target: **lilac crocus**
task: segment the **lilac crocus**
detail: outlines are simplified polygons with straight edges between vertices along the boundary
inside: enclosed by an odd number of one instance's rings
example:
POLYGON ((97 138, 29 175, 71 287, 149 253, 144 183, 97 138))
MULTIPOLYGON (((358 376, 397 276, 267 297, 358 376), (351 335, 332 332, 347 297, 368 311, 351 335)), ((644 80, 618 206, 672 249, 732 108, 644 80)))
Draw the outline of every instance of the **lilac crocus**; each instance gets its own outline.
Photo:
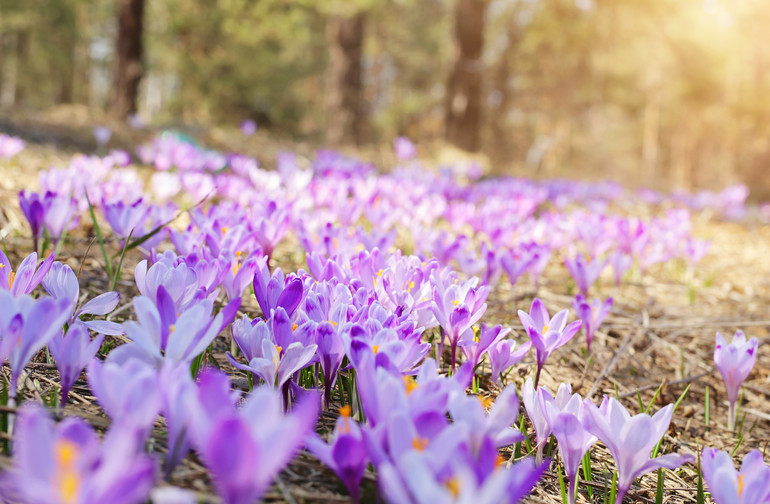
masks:
POLYGON ((0 491, 3 502, 66 504, 140 504, 146 502, 155 481, 155 465, 153 459, 144 453, 141 444, 131 432, 131 426, 124 424, 113 424, 102 440, 85 421, 76 417, 69 417, 56 425, 47 411, 39 405, 31 404, 23 406, 19 415, 18 427, 14 440, 13 468, 6 472, 0 491))
POLYGON ((38 246, 38 239, 42 236, 44 219, 46 211, 45 202, 44 198, 38 193, 31 193, 23 190, 19 192, 19 201, 21 209, 30 226, 34 242, 34 248, 37 252, 38 246))
POLYGON ((569 504, 574 504, 577 487, 579 469, 584 455, 589 451, 591 446, 596 442, 597 438, 585 429, 582 423, 585 413, 582 399, 578 394, 574 394, 563 406, 558 405, 556 401, 549 401, 550 394, 539 394, 540 406, 552 433, 557 439, 559 449, 569 483, 569 504))
POLYGON ((586 337, 586 353, 590 355, 590 348, 596 331, 610 312, 613 302, 613 298, 609 298, 604 302, 600 299, 594 299, 589 303, 587 299, 579 293, 572 303, 578 317, 583 323, 582 327, 586 337))
POLYGON ((369 460, 362 432, 357 422, 351 419, 351 407, 346 405, 340 408, 339 414, 332 437, 328 444, 316 435, 310 436, 306 442, 306 448, 324 464, 335 472, 347 489, 353 502, 359 502, 360 496, 360 484, 369 460))
POLYGON ((550 403, 555 406, 560 410, 562 410, 571 397, 571 385, 567 383, 562 383, 559 387, 555 397, 544 387, 535 388, 532 383, 532 378, 527 378, 522 390, 522 401, 535 431, 537 447, 536 461, 542 461, 543 455, 543 450, 546 442, 551 433, 551 428, 544 411, 543 404, 550 403))
POLYGON ((281 269, 277 268, 271 275, 266 263, 263 267, 260 263, 254 276, 253 285, 256 298, 265 318, 272 316, 272 311, 278 307, 284 308, 289 316, 291 317, 299 306, 302 300, 304 291, 302 280, 295 276, 285 277, 281 269))
POLYGON ((515 340, 504 339, 490 345, 488 352, 491 369, 491 375, 492 379, 495 383, 500 384, 504 373, 512 366, 522 360, 531 348, 531 340, 517 346, 515 340))
POLYGON ((77 215, 77 201, 69 195, 57 194, 48 192, 45 196, 46 204, 46 212, 44 218, 44 225, 49 234, 53 239, 56 244, 65 232, 74 228, 79 223, 79 218, 77 215))
POLYGON ((393 144, 394 150, 397 157, 400 161, 408 161, 416 157, 417 151, 415 144, 408 138, 403 136, 395 138, 393 144))
MULTIPOLYGON (((67 323, 72 324, 76 322, 80 322, 93 331, 107 335, 115 336, 125 334, 121 325, 107 320, 90 320, 80 321, 79 317, 83 315, 92 315, 101 316, 106 315, 115 309, 120 299, 119 292, 111 291, 100 294, 87 302, 73 313, 67 323)), ((55 261, 43 279, 42 284, 46 291, 55 299, 67 299, 76 307, 80 297, 79 283, 74 271, 67 265, 55 261)))
POLYGON ((16 272, 13 271, 9 259, 1 249, 0 251, 0 290, 5 290, 11 292, 14 296, 18 297, 22 295, 31 293, 41 282, 50 269, 54 259, 53 253, 38 266, 37 261, 37 253, 33 252, 22 261, 16 272))
POLYGON ((650 458, 651 452, 668 429, 673 412, 673 404, 667 405, 653 416, 643 413, 631 416, 621 403, 614 398, 605 399, 600 409, 587 399, 584 401, 585 415, 582 422, 586 430, 603 442, 614 458, 618 471, 616 504, 621 504, 625 495, 636 478, 651 471, 661 468, 675 469, 683 464, 694 461, 694 456, 687 454, 678 454, 674 453, 650 458))
POLYGON ((474 330, 470 328, 464 332, 458 344, 461 348, 465 356, 467 361, 471 362, 474 368, 481 362, 481 360, 491 346, 500 341, 510 332, 509 328, 504 329, 499 325, 488 328, 483 322, 477 336, 474 330))
POLYGON ((755 337, 747 341, 743 331, 737 330, 734 335, 732 342, 728 345, 721 333, 717 332, 716 337, 716 346, 714 352, 714 361, 724 381, 730 407, 728 421, 728 427, 731 431, 735 426, 736 406, 741 386, 750 373, 756 361, 757 355, 758 341, 755 337))
POLYGON ((607 260, 600 261, 598 258, 586 259, 582 254, 577 254, 572 258, 567 258, 564 262, 569 272, 575 281, 581 294, 587 297, 589 288, 594 284, 607 264, 607 260))
POLYGON ((323 322, 317 325, 315 334, 318 356, 324 379, 324 406, 328 409, 333 387, 336 382, 339 369, 345 356, 345 350, 340 336, 337 332, 332 324, 328 322, 323 322))
POLYGON ((242 121, 240 125, 240 129, 244 136, 250 136, 256 133, 257 129, 257 125, 256 122, 250 119, 242 121))
POLYGON ((110 225, 114 233, 126 240, 130 235, 134 238, 138 238, 142 236, 146 233, 144 227, 150 212, 150 207, 141 198, 132 203, 126 203, 122 201, 114 203, 107 203, 103 201, 103 210, 105 218, 110 225))
POLYGON ((250 504, 262 496, 272 481, 302 446, 313 430, 318 416, 318 399, 309 396, 299 400, 293 405, 290 413, 285 415, 282 411, 280 394, 270 387, 258 387, 249 396, 241 408, 236 410, 229 388, 229 378, 222 373, 204 372, 200 378, 198 393, 190 403, 192 420, 190 431, 193 443, 212 475, 215 486, 225 504, 250 504))
MULTIPOLYGON (((452 284, 445 288, 440 283, 434 287, 431 308, 434 315, 444 331, 444 336, 449 340, 451 357, 451 369, 454 370, 456 362, 456 351, 460 336, 482 317, 487 307, 485 300, 489 293, 489 286, 475 287, 476 278, 460 284, 452 284)), ((443 345, 443 337, 440 345, 443 345)))
POLYGON ((537 369, 534 386, 537 387, 542 368, 547 358, 558 348, 565 344, 581 329, 582 321, 575 321, 567 325, 568 310, 565 309, 557 313, 551 318, 548 311, 539 298, 535 298, 532 303, 529 314, 521 310, 518 311, 519 317, 531 340, 537 354, 537 369))
POLYGON ((18 379, 22 371, 27 364, 61 329, 72 309, 71 301, 62 299, 57 301, 49 297, 42 297, 36 300, 26 294, 16 298, 8 291, 0 290, 0 344, 0 362, 8 358, 12 374, 12 380, 9 394, 11 398, 15 397, 18 379))
POLYGON ((239 369, 250 372, 265 381, 265 383, 278 389, 282 388, 286 382, 290 380, 295 373, 308 365, 313 359, 317 348, 315 344, 304 346, 299 342, 292 343, 286 349, 275 345, 272 341, 265 339, 262 343, 260 355, 252 358, 247 365, 240 364, 228 352, 227 357, 231 364, 239 369))
POLYGON ((155 368, 139 359, 131 359, 121 363, 112 361, 109 357, 104 363, 97 359, 91 361, 87 368, 87 376, 90 389, 105 412, 114 421, 124 421, 136 427, 140 433, 148 434, 161 407, 161 402, 158 386, 158 374, 155 368))
POLYGON ((744 456, 740 472, 733 467, 733 461, 728 453, 704 446, 701 459, 703 478, 708 486, 712 498, 716 504, 742 504, 765 503, 770 501, 770 468, 763 460, 762 453, 758 450, 752 450, 744 456))
POLYGON ((263 267, 267 262, 267 256, 260 256, 252 255, 244 260, 239 250, 230 261, 230 268, 226 270, 222 280, 222 284, 228 299, 231 300, 241 297, 247 286, 252 283, 255 274, 259 268, 263 267))
POLYGON ((0 134, 0 159, 9 159, 13 157, 26 148, 26 143, 20 138, 4 134, 0 134))
POLYGON ((61 405, 66 404, 71 387, 79 377, 83 370, 94 357, 101 346, 104 336, 100 334, 92 341, 87 327, 83 323, 77 322, 69 327, 66 334, 60 333, 53 338, 48 345, 51 354, 55 360, 60 375, 61 389, 61 405))

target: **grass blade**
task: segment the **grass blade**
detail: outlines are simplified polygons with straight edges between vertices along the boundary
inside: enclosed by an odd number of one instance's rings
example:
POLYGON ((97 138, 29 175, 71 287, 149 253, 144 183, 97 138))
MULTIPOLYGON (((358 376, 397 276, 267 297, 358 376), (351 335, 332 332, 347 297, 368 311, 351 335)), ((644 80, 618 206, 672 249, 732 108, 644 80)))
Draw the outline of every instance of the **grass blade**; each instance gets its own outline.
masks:
POLYGON ((105 267, 107 272, 108 278, 113 278, 112 264, 108 256, 105 248, 104 241, 102 234, 95 215, 94 208, 90 201, 87 191, 84 189, 86 199, 89 207, 89 211, 91 216, 95 234, 98 240, 103 256, 105 263, 105 267))
MULTIPOLYGON (((121 274, 122 266, 126 251, 128 249, 126 245, 124 245, 117 267, 111 281, 110 290, 111 291, 115 290, 115 287, 119 278, 121 274)), ((126 242, 127 245, 130 240, 133 233, 133 228, 130 232, 126 242)))
POLYGON ((663 493, 665 474, 662 468, 657 471, 658 480, 657 478, 656 500, 656 504, 663 504, 663 493))

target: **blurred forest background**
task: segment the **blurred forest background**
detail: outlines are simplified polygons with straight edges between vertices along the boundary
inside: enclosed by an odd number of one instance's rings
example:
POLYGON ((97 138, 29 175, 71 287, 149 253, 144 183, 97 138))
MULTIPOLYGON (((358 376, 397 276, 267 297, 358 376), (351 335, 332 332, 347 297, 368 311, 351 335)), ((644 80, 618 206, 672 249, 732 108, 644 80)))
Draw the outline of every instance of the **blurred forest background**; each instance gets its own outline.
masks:
POLYGON ((663 190, 713 188, 740 181, 750 184, 754 198, 770 198, 770 46, 767 42, 770 2, 761 0, 0 0, 0 115, 74 105, 124 122, 134 115, 150 126, 226 124, 236 126, 244 119, 254 119, 262 131, 321 146, 378 145, 404 134, 423 146, 441 144, 484 155, 494 170, 526 175, 602 177, 663 190))

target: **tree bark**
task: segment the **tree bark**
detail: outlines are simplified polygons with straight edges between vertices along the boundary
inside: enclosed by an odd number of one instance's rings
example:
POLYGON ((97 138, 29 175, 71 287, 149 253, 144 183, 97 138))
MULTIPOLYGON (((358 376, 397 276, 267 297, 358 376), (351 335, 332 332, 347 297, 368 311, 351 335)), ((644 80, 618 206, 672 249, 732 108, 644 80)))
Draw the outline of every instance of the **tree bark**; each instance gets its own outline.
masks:
POLYGON ((328 74, 328 92, 326 141, 334 145, 351 144, 361 145, 365 138, 367 122, 364 96, 362 58, 365 23, 365 17, 363 13, 347 18, 332 17, 327 27, 327 36, 330 48, 328 74))
POLYGON ((457 53, 455 64, 448 83, 446 102, 446 140, 460 148, 471 152, 480 150, 481 107, 483 75, 483 66, 482 57, 484 38, 485 13, 487 5, 487 0, 459 0, 456 11, 455 30, 457 53))
POLYGON ((142 37, 145 0, 119 0, 118 27, 118 32, 114 70, 112 96, 110 102, 110 114, 119 119, 124 120, 131 114, 136 112, 137 106, 138 87, 143 74, 143 67, 142 63, 143 51, 142 37))

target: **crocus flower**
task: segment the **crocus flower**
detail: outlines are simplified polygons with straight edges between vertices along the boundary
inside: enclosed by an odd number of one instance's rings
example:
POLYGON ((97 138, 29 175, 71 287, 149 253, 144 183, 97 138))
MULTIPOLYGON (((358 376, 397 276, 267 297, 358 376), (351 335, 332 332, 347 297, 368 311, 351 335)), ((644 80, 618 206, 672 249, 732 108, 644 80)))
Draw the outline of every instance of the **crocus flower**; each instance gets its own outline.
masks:
POLYGON ((126 240, 130 235, 134 238, 139 238, 146 234, 144 227, 150 211, 150 208, 141 198, 130 204, 122 201, 114 203, 108 203, 103 201, 103 212, 114 233, 126 240))
POLYGON ((607 260, 600 261, 598 258, 590 259, 586 259, 582 254, 577 254, 572 258, 565 259, 565 264, 568 270, 575 281, 581 294, 587 297, 589 288, 594 284, 607 264, 607 260))
POLYGON ((289 316, 291 317, 300 305, 304 291, 302 280, 295 276, 285 277, 281 269, 277 268, 271 276, 267 265, 258 264, 258 268, 254 276, 253 285, 256 298, 265 318, 269 318, 275 308, 280 307, 284 308, 289 316))
POLYGON ((104 363, 97 359, 92 360, 87 367, 87 376, 90 389, 105 412, 114 421, 124 421, 137 428, 141 432, 148 433, 155 420, 161 407, 160 395, 158 389, 158 373, 152 366, 138 359, 131 359, 122 363, 111 361, 112 353, 104 363))
POLYGON ((740 472, 735 470, 729 453, 705 446, 701 456, 703 477, 716 504, 742 504, 765 503, 770 501, 770 467, 766 465, 759 450, 752 450, 744 456, 740 472))
POLYGON ((189 365, 183 364, 176 364, 170 362, 165 362, 159 373, 159 387, 161 402, 161 411, 166 420, 168 447, 165 460, 165 478, 169 478, 173 470, 187 455, 190 449, 190 442, 188 432, 191 420, 189 412, 189 395, 196 392, 195 384, 191 377, 189 365))
POLYGON ((492 380, 496 383, 500 384, 502 375, 512 366, 522 360, 531 348, 532 342, 528 341, 518 346, 514 340, 506 339, 494 343, 490 346, 488 352, 490 363, 492 380))
POLYGON ((71 301, 62 299, 57 301, 49 297, 42 297, 36 300, 26 294, 16 298, 8 291, 0 290, 0 353, 0 362, 8 358, 12 373, 12 385, 9 393, 11 398, 15 397, 18 379, 22 371, 27 364, 61 329, 72 309, 71 301))
POLYGON ((328 444, 316 435, 311 435, 306 442, 307 449, 317 457, 321 462, 334 471, 346 487, 353 502, 358 502, 360 497, 360 485, 368 460, 367 452, 362 433, 358 423, 351 419, 351 407, 346 405, 340 408, 339 414, 332 437, 328 444))
POLYGON ((714 361, 724 381, 730 408, 728 423, 728 427, 731 431, 735 426, 736 405, 741 386, 750 373, 756 361, 757 355, 758 341, 755 337, 747 341, 743 331, 737 330, 734 335, 732 342, 728 345, 721 333, 717 332, 716 337, 716 345, 714 353, 714 361))
POLYGON ((249 396, 241 408, 236 410, 229 388, 229 378, 222 373, 202 372, 200 379, 198 393, 191 402, 191 435, 194 445, 211 473, 218 492, 225 504, 250 504, 262 496, 272 481, 302 446, 314 427, 318 416, 318 399, 309 396, 296 401, 288 415, 283 415, 280 394, 271 387, 258 387, 249 396))
POLYGON ((109 141, 112 135, 112 131, 109 127, 103 126, 95 126, 93 129, 93 134, 96 141, 99 147, 105 146, 109 141))
POLYGON ((584 402, 585 414, 583 421, 584 428, 603 442, 613 456, 618 472, 616 504, 621 504, 625 495, 636 478, 648 472, 661 468, 675 469, 683 464, 694 461, 694 457, 690 455, 673 453, 650 458, 652 450, 668 429, 673 412, 673 404, 668 405, 651 417, 643 412, 632 417, 621 403, 614 398, 605 399, 601 408, 597 408, 588 398, 584 402))
POLYGON ((92 341, 87 327, 83 323, 77 322, 69 326, 66 335, 60 333, 53 338, 48 345, 50 351, 55 360, 60 375, 61 387, 61 405, 66 404, 71 387, 79 377, 83 370, 94 357, 101 346, 104 336, 100 334, 92 341))
POLYGON ((72 229, 79 223, 79 219, 76 214, 77 210, 77 203, 75 199, 68 195, 50 193, 46 193, 45 197, 46 203, 46 212, 44 218, 44 225, 49 234, 56 243, 65 232, 72 229))
POLYGON ((178 312, 193 304, 198 286, 197 277, 193 269, 187 266, 184 262, 178 261, 174 253, 169 251, 159 256, 157 261, 148 268, 148 261, 144 260, 137 264, 135 271, 135 281, 141 294, 156 302, 158 287, 163 286, 172 299, 178 312))
POLYGON ((537 387, 541 370, 546 360, 551 353, 568 342, 580 329, 582 321, 575 321, 567 325, 568 310, 564 309, 550 318, 549 312, 539 298, 535 298, 532 303, 529 314, 521 310, 518 311, 519 318, 529 335, 537 354, 537 371, 534 385, 537 387))
POLYGON ((413 159, 417 154, 417 150, 413 142, 409 138, 405 137, 398 137, 393 141, 393 145, 397 158, 401 161, 407 161, 413 159))
POLYGON ((3 501, 27 504, 47 503, 54 504, 140 504, 146 502, 155 481, 155 465, 151 457, 143 453, 142 447, 136 436, 131 435, 132 427, 125 424, 113 424, 100 443, 99 437, 85 421, 76 417, 69 417, 55 425, 46 409, 31 403, 22 407, 14 440, 13 468, 6 473, 0 492, 3 501))
POLYGON ((230 261, 231 266, 225 273, 222 280, 222 284, 228 299, 232 300, 237 298, 241 298, 246 287, 251 283, 258 269, 267 263, 267 256, 258 257, 253 255, 243 260, 241 251, 235 253, 234 257, 230 261))
POLYGON ((551 433, 551 428, 544 411, 543 403, 551 403, 559 409, 563 409, 569 400, 571 395, 571 385, 567 383, 562 383, 559 387, 555 397, 544 387, 535 388, 532 383, 532 378, 527 378, 522 390, 522 399, 528 416, 533 425, 536 435, 537 448, 536 461, 538 462, 542 461, 543 455, 543 449, 547 440, 551 433))
POLYGON ((0 290, 5 290, 10 292, 17 297, 32 292, 41 282, 50 269, 54 259, 53 253, 38 266, 37 261, 37 253, 33 252, 22 261, 16 272, 13 272, 9 259, 1 249, 0 251, 0 290))
POLYGON ((227 354, 228 359, 232 365, 242 370, 251 372, 256 376, 264 380, 267 385, 280 389, 295 373, 308 365, 313 359, 317 348, 315 344, 304 346, 299 342, 292 343, 285 349, 276 345, 271 341, 264 339, 260 355, 252 358, 247 365, 241 364, 234 359, 231 354, 227 354))
POLYGON ((241 122, 240 127, 241 132, 246 136, 250 136, 257 132, 257 125, 255 121, 248 119, 241 122))
POLYGON ((557 440, 559 449, 569 483, 569 503, 574 504, 578 478, 578 472, 585 454, 596 441, 596 437, 586 430, 582 423, 584 415, 584 407, 582 399, 578 394, 574 394, 563 406, 558 405, 556 401, 549 401, 550 393, 539 394, 541 412, 543 412, 549 427, 557 440))
MULTIPOLYGON (((456 361, 456 349, 461 335, 481 318, 486 310, 487 305, 484 301, 489 293, 489 286, 474 287, 477 279, 474 278, 461 284, 453 284, 446 286, 437 284, 434 288, 431 306, 434 315, 444 331, 444 336, 450 341, 451 361, 451 369, 454 370, 456 361)), ((443 345, 443 337, 440 345, 443 345)))
POLYGON ((519 278, 528 271, 534 261, 533 257, 529 255, 522 255, 519 253, 511 250, 503 253, 500 257, 501 266, 507 275, 512 286, 516 284, 519 278))
MULTIPOLYGON (((101 316, 106 315, 115 309, 119 301, 119 292, 111 291, 100 294, 87 302, 73 313, 67 323, 72 324, 76 322, 80 322, 93 331, 108 335, 122 335, 124 332, 121 325, 114 322, 103 320, 90 320, 80 321, 79 317, 83 315, 94 315, 101 316)), ((65 299, 70 301, 75 309, 80 298, 79 284, 76 275, 69 266, 55 261, 43 279, 42 284, 46 291, 55 299, 65 299)))
POLYGON ((0 134, 0 159, 9 159, 13 157, 26 148, 26 143, 22 139, 4 134, 0 134))
POLYGON ((500 341, 510 332, 509 328, 504 329, 499 325, 489 328, 482 323, 478 336, 471 327, 463 333, 459 344, 466 358, 475 368, 480 362, 487 350, 494 344, 500 341))
POLYGON ((316 329, 316 343, 318 356, 324 379, 324 405, 327 410, 330 401, 333 387, 336 382, 339 369, 345 356, 345 350, 340 336, 336 331, 333 325, 328 322, 321 322, 316 329))
POLYGON ((586 336, 586 353, 590 355, 590 349, 594 336, 595 332, 602 323, 608 314, 613 304, 613 299, 609 298, 603 302, 599 299, 594 299, 589 303, 587 299, 580 294, 578 294, 572 303, 578 317, 583 323, 582 327, 586 336))
POLYGON ((34 249, 37 250, 37 241, 42 235, 43 228, 42 227, 46 211, 44 198, 38 193, 29 193, 24 190, 19 192, 19 201, 21 209, 30 226, 33 238, 35 242, 34 249))

